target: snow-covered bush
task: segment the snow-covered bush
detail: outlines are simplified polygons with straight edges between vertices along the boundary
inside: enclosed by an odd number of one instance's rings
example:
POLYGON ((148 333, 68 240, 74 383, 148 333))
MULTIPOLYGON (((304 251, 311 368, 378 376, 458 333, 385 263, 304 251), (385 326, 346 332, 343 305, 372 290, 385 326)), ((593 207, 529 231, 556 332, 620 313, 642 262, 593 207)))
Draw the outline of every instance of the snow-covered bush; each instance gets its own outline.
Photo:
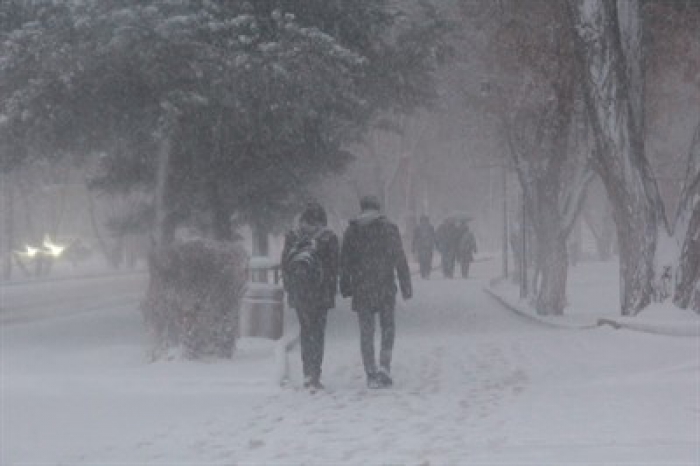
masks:
POLYGON ((238 326, 238 310, 247 279, 247 253, 240 244, 201 239, 180 240, 153 251, 149 260, 150 282, 142 307, 146 324, 152 337, 152 355, 154 359, 170 354, 172 350, 180 351, 186 358, 197 358, 205 356, 231 357, 234 350, 238 326))

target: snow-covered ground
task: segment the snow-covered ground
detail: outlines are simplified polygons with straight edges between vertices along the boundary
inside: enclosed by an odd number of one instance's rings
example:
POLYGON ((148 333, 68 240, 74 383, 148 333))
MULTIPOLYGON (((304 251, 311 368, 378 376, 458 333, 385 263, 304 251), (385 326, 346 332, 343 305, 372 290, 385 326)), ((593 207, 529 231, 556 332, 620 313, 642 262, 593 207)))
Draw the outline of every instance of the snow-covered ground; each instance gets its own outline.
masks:
MULTIPOLYGON (((36 464, 66 465, 135 464, 279 464, 534 465, 599 464, 659 465, 700 464, 700 342, 699 338, 650 334, 605 326, 586 329, 550 327, 518 315, 500 305, 483 290, 497 271, 497 260, 476 263, 470 280, 443 280, 438 272, 430 281, 415 280, 415 299, 399 305, 393 373, 396 386, 389 390, 367 391, 360 361, 357 323, 345 300, 329 316, 323 380, 328 390, 313 395, 300 389, 299 347, 289 354, 290 387, 277 386, 278 365, 272 341, 242 338, 233 360, 197 362, 178 360, 149 363, 145 357, 146 337, 137 308, 147 277, 142 273, 39 284, 12 284, 1 287, 2 355, 0 464, 5 465, 36 464)), ((616 273, 610 265, 582 264, 572 273, 570 314, 617 315, 616 273)), ((287 312, 288 328, 294 329, 292 312, 287 312)))

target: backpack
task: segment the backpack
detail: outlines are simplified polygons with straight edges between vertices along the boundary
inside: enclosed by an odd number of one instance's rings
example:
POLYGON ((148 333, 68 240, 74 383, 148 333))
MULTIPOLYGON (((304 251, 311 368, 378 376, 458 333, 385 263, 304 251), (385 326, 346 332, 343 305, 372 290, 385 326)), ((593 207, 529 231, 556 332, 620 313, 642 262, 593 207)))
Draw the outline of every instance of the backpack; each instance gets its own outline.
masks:
POLYGON ((310 237, 299 235, 288 251, 286 259, 286 271, 285 275, 286 287, 290 296, 290 302, 297 306, 307 306, 316 304, 321 297, 321 286, 324 276, 321 258, 318 249, 318 234, 310 237))

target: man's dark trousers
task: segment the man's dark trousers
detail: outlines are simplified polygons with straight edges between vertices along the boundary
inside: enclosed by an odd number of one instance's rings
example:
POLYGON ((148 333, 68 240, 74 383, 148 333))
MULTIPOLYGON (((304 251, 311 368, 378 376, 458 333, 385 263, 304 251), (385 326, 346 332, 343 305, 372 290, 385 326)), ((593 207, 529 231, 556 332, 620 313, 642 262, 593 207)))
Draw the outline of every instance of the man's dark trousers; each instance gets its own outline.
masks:
POLYGON ((366 372, 368 376, 376 373, 377 369, 375 360, 374 343, 374 338, 376 323, 376 316, 378 313, 381 332, 380 355, 379 360, 380 368, 388 373, 390 372, 391 361, 395 335, 395 328, 394 309, 385 309, 377 312, 364 310, 358 312, 358 316, 360 331, 361 349, 363 364, 366 372))
POLYGON ((454 274, 455 264, 456 258, 454 253, 448 253, 450 252, 442 254, 442 265, 443 273, 444 277, 449 278, 453 278, 454 274))
POLYGON ((422 278, 429 278, 432 268, 432 254, 420 254, 419 256, 420 274, 422 278))

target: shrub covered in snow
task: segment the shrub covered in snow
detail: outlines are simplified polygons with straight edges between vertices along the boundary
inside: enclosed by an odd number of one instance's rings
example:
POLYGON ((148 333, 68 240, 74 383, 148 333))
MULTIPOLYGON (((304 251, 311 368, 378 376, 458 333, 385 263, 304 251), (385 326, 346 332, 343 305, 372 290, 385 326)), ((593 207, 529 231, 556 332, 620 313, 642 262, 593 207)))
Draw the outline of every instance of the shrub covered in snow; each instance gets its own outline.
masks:
POLYGON ((149 260, 150 282, 142 307, 146 324, 152 336, 152 355, 154 359, 167 355, 173 350, 180 350, 185 357, 194 358, 205 356, 231 357, 234 350, 238 326, 238 310, 247 279, 247 253, 241 245, 198 238, 180 241, 153 251, 149 260))

